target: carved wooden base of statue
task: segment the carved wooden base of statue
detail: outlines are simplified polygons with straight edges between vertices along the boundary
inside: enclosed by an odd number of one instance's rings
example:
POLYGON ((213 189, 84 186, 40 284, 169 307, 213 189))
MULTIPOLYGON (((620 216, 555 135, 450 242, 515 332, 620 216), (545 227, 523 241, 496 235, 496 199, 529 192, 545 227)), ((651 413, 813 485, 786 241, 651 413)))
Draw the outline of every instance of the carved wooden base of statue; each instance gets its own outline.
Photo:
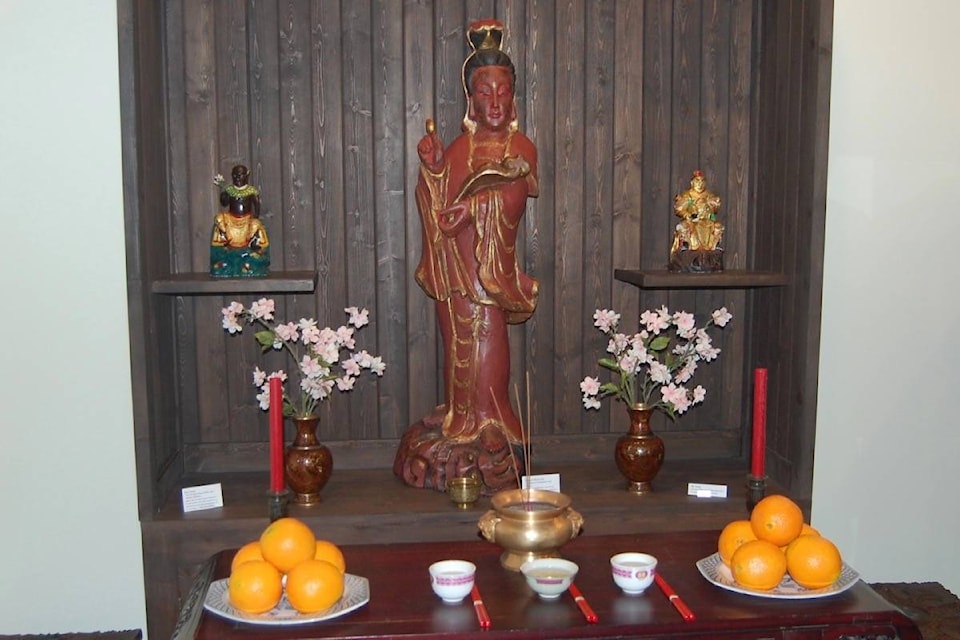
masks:
POLYGON ((238 249, 222 246, 211 246, 210 253, 210 276, 218 278, 264 277, 269 275, 270 259, 269 250, 254 250, 246 247, 238 249))
POLYGON ((483 482, 482 495, 492 495, 504 489, 517 488, 517 476, 515 464, 523 469, 522 447, 517 444, 511 445, 499 427, 491 426, 482 428, 476 437, 466 441, 445 437, 442 432, 443 417, 446 412, 445 406, 438 406, 433 413, 408 428, 399 443, 393 466, 394 474, 399 477, 408 485, 419 488, 432 488, 438 491, 445 491, 447 480, 457 477, 471 476, 479 478, 483 482))
POLYGON ((706 273, 723 271, 723 248, 711 250, 700 250, 682 249, 671 254, 668 270, 672 272, 706 273))

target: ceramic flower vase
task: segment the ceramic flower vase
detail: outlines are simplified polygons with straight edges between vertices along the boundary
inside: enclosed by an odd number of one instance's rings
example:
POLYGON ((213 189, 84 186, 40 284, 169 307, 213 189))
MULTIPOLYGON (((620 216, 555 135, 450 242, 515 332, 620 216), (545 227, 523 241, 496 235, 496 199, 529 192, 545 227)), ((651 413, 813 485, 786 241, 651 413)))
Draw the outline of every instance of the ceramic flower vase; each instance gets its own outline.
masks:
POLYGON ((630 419, 630 430, 618 439, 615 449, 615 459, 618 469, 627 479, 627 491, 637 494, 644 494, 652 491, 652 481, 657 474, 663 462, 665 450, 662 439, 651 431, 649 422, 654 409, 649 405, 638 404, 628 408, 630 419))
POLYGON ((320 417, 312 415, 298 418, 291 418, 296 427, 296 433, 292 444, 287 449, 285 455, 285 479, 287 485, 293 493, 293 502, 302 505, 311 505, 320 502, 320 492, 328 481, 333 469, 333 462, 330 450, 318 441, 316 432, 320 417))

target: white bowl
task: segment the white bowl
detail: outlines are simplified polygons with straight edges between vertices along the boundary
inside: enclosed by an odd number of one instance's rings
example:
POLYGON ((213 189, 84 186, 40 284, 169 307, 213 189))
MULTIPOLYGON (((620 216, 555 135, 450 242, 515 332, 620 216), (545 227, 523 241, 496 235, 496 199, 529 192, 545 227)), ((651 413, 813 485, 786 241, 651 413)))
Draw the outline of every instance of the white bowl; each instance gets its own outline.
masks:
POLYGON ((432 590, 446 603, 459 603, 472 589, 474 584, 476 568, 473 563, 461 560, 446 560, 433 563, 429 568, 432 590))
POLYGON ((570 561, 559 558, 538 558, 524 563, 520 568, 529 585, 541 598, 550 600, 559 598, 569 587, 579 570, 578 565, 570 561))
POLYGON ((634 552, 626 552, 612 556, 610 560, 613 580, 621 589, 625 593, 629 595, 636 595, 641 594, 653 583, 657 564, 657 558, 649 554, 634 552))

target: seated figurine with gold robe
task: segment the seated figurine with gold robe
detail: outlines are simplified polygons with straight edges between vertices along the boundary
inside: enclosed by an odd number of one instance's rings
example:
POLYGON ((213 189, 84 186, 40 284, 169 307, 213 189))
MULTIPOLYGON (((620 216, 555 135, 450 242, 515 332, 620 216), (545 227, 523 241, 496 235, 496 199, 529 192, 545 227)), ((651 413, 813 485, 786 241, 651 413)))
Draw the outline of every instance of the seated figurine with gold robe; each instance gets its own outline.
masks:
POLYGON ((227 209, 217 214, 214 221, 211 240, 210 267, 212 277, 260 277, 268 275, 270 260, 268 235, 265 227, 259 219, 259 191, 247 182, 249 174, 245 166, 239 165, 232 170, 233 183, 227 185, 221 176, 217 176, 214 183, 221 187, 220 202, 227 209))
POLYGON ((682 219, 676 226, 670 253, 669 271, 678 272, 711 272, 722 271, 723 249, 719 246, 724 232, 724 226, 716 220, 721 200, 719 196, 708 191, 703 173, 699 170, 694 172, 689 189, 677 195, 674 200, 674 213, 682 219))

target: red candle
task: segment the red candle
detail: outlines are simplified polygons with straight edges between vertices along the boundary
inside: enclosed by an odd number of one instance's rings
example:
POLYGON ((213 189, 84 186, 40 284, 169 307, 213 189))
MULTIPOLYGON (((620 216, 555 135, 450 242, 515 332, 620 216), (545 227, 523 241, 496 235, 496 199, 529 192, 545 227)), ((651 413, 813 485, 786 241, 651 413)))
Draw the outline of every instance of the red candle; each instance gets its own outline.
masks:
POLYGON ((283 469, 283 448, 284 444, 283 431, 283 400, 282 379, 275 377, 269 380, 269 398, 270 402, 269 413, 270 476, 270 490, 275 493, 281 493, 285 487, 283 469))
POLYGON ((758 478, 764 477, 765 472, 766 410, 767 400, 767 368, 756 368, 754 374, 754 392, 752 438, 751 475, 758 478))

